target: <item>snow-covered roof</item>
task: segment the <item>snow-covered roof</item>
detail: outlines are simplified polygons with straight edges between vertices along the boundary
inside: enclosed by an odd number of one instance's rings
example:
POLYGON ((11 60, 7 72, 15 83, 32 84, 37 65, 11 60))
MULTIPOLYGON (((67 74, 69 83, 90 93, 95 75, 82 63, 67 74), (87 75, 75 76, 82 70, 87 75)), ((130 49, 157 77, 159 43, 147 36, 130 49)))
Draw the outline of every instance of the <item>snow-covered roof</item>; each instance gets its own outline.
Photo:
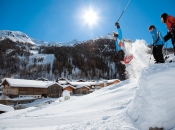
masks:
POLYGON ((75 82, 85 82, 85 80, 81 79, 80 79, 75 82))
POLYGON ((80 88, 85 87, 89 89, 90 89, 88 86, 84 85, 79 85, 75 87, 77 88, 76 89, 80 88))
POLYGON ((31 80, 19 79, 5 78, 3 82, 3 84, 5 80, 6 81, 10 84, 11 87, 28 87, 43 88, 47 88, 52 85, 54 84, 58 84, 59 85, 58 83, 50 81, 45 81, 31 80))
POLYGON ((70 84, 74 86, 83 85, 89 86, 94 85, 99 85, 99 83, 95 82, 69 82, 70 84))
POLYGON ((71 85, 60 85, 64 88, 69 87, 73 87, 71 88, 75 89, 75 87, 71 85))
POLYGON ((1 104, 0 105, 0 111, 8 112, 9 111, 14 111, 14 108, 13 107, 1 104))
POLYGON ((67 81, 58 81, 59 84, 67 84, 67 81))
POLYGON ((42 78, 35 79, 37 80, 46 81, 50 81, 47 79, 42 77, 42 78))
POLYGON ((68 82, 69 81, 65 78, 60 78, 55 82, 58 82, 60 84, 67 84, 68 82))
POLYGON ((117 80, 120 82, 120 80, 119 79, 110 79, 112 80, 107 80, 99 81, 99 83, 104 83, 104 81, 107 81, 107 83, 112 83, 116 81, 117 80))
POLYGON ((36 98, 29 96, 25 97, 19 97, 7 99, 10 100, 14 101, 27 100, 31 100, 36 99, 36 98))

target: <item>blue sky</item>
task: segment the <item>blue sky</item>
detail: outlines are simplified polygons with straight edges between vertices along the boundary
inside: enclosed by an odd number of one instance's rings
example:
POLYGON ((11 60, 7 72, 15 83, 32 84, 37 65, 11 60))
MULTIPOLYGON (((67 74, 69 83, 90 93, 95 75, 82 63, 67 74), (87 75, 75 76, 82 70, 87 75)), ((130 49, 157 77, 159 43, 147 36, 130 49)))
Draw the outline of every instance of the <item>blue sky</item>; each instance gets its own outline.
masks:
MULTIPOLYGON (((53 41, 66 42, 74 40, 72 39, 77 39, 80 41, 87 40, 103 35, 110 33, 116 30, 114 24, 118 19, 128 1, 129 0, 0 0, 0 30, 10 30, 14 31, 17 30, 25 33, 31 37, 37 39, 47 41, 53 41), (96 13, 98 17, 98 22, 90 27, 82 18, 86 11, 88 12, 89 8, 92 8, 96 13)), ((174 16, 175 16, 175 0, 131 0, 129 5, 119 22, 121 26, 123 33, 123 38, 128 38, 132 40, 140 39, 144 39, 149 45, 151 42, 151 36, 147 29, 149 25, 153 24, 165 35, 167 31, 165 24, 161 24, 160 15, 165 12, 174 16)), ((168 44, 171 45, 170 41, 168 44)))

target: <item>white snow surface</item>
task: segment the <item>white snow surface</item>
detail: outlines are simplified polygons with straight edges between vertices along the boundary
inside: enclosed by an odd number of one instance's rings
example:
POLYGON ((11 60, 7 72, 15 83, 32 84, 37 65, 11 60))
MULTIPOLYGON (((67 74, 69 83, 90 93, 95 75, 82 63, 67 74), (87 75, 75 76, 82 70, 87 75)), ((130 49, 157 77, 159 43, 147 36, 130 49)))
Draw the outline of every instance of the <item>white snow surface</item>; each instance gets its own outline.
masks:
POLYGON ((162 127, 165 129, 170 129, 174 127, 175 127, 175 98, 174 94, 175 90, 175 64, 162 64, 152 65, 148 68, 143 69, 141 76, 139 80, 137 89, 134 97, 132 102, 129 107, 128 112, 132 119, 134 120, 141 130, 147 130, 151 127, 157 127, 161 128, 162 127))
POLYGON ((0 105, 0 111, 8 112, 9 111, 14 111, 14 108, 13 107, 1 104, 0 105))
MULTIPOLYGON (((32 54, 30 57, 29 65, 30 64, 34 63, 34 58, 39 59, 37 58, 41 58, 45 59, 41 62, 38 62, 37 60, 36 64, 45 64, 50 63, 51 64, 51 68, 55 57, 54 58, 54 54, 37 54, 37 52, 35 52, 33 56, 32 54)), ((33 50, 33 52, 34 52, 34 51, 33 50)))
POLYGON ((3 81, 4 83, 5 80, 9 83, 11 87, 25 87, 23 86, 28 87, 32 87, 43 88, 47 88, 52 85, 54 84, 58 84, 55 82, 50 81, 46 81, 32 80, 18 79, 9 78, 5 78, 3 81))
POLYGON ((64 90, 62 94, 64 98, 66 96, 70 96, 70 91, 66 90, 64 90))
MULTIPOLYGON (((130 79, 121 82, 117 84, 111 85, 84 96, 73 96, 68 100, 64 102, 59 102, 59 99, 53 103, 48 105, 37 107, 30 107, 26 109, 9 112, 0 115, 0 129, 9 130, 17 130, 21 129, 25 130, 29 130, 33 129, 38 130, 42 129, 43 130, 147 130, 151 127, 162 127, 166 130, 175 130, 175 104, 174 106, 175 98, 174 94, 175 90, 175 62, 169 63, 167 62, 163 64, 153 64, 154 61, 152 57, 150 61, 150 54, 146 53, 151 50, 146 46, 146 42, 143 40, 136 40, 132 45, 132 49, 130 49, 130 53, 132 52, 134 58, 127 67, 127 70, 130 75, 130 79)), ((171 60, 174 56, 170 55, 171 60)))

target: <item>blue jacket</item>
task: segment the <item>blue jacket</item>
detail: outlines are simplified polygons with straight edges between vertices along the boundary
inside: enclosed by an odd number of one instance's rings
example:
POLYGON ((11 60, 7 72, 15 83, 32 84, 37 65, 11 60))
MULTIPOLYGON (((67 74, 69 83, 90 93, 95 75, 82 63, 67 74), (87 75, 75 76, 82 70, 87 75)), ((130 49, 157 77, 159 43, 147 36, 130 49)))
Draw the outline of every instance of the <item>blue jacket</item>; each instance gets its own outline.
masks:
POLYGON ((118 34, 118 36, 115 41, 116 47, 116 51, 118 51, 122 50, 120 46, 119 45, 120 42, 122 42, 122 32, 120 28, 117 28, 118 34))
POLYGON ((164 45, 164 43, 165 45, 164 40, 161 33, 160 32, 156 27, 155 29, 150 32, 152 35, 153 45, 155 46, 160 45, 164 45))

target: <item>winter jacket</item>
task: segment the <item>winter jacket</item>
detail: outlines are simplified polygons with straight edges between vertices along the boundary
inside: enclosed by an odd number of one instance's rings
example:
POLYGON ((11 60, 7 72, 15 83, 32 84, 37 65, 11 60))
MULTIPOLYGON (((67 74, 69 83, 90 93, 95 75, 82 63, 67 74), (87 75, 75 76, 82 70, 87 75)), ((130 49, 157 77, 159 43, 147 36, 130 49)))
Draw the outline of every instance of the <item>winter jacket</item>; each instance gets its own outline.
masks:
POLYGON ((171 32, 171 28, 174 27, 175 29, 175 18, 174 17, 169 15, 166 20, 166 25, 169 32, 171 32))
POLYGON ((156 27, 155 29, 150 32, 152 34, 153 46, 162 45, 164 45, 164 43, 165 45, 164 40, 160 32, 156 27))
POLYGON ((120 28, 117 28, 118 34, 118 36, 115 41, 116 47, 116 51, 118 51, 122 50, 123 43, 122 40, 122 32, 120 28), (121 45, 122 45, 122 46, 121 47, 121 45))

